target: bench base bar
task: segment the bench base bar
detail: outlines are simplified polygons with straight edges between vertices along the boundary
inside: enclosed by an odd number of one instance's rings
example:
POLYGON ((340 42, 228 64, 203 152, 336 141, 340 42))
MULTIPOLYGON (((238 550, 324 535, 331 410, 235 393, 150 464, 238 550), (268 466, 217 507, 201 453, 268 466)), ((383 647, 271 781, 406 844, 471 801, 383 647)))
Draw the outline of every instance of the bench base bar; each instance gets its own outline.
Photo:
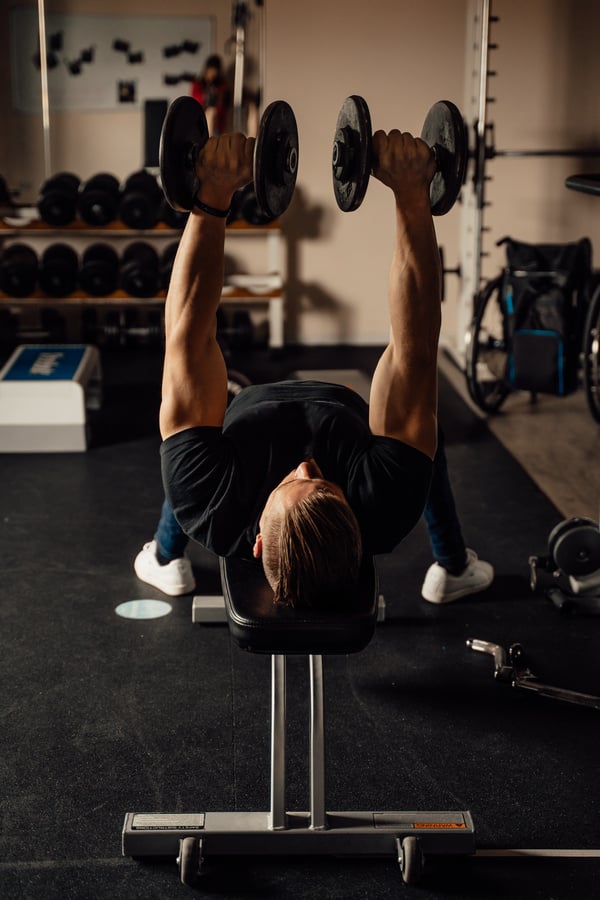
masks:
POLYGON ((473 822, 469 811, 419 812, 404 811, 364 812, 327 812, 325 829, 310 829, 310 812, 287 812, 287 828, 275 830, 269 828, 270 813, 266 812, 215 812, 180 814, 126 813, 122 834, 122 855, 134 857, 179 855, 180 841, 185 837, 196 837, 202 840, 203 856, 266 854, 397 856, 396 840, 409 836, 418 836, 424 854, 469 855, 475 853, 475 836, 473 822))

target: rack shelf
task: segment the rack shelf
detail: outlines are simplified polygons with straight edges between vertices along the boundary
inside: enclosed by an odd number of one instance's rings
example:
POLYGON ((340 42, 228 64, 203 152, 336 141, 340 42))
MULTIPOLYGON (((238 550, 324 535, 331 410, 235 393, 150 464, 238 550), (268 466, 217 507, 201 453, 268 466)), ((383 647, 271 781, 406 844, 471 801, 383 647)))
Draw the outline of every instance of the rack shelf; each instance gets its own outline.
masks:
MULTIPOLYGON (((37 218, 17 227, 12 221, 0 221, 0 243, 17 238, 31 240, 56 237, 66 240, 81 238, 99 240, 125 239, 148 240, 163 238, 177 239, 182 232, 160 223, 150 230, 134 230, 117 221, 101 227, 92 227, 78 220, 62 228, 53 227, 37 218)), ((164 306, 166 291, 161 291, 151 298, 136 298, 119 289, 106 297, 94 297, 78 289, 66 297, 52 297, 38 289, 25 298, 15 298, 0 291, 0 307, 16 310, 43 306, 71 308, 76 307, 98 307, 103 309, 128 307, 143 308, 160 308, 164 306)), ((247 287, 225 285, 221 301, 224 306, 246 309, 267 309, 269 329, 269 347, 275 349, 284 347, 284 310, 285 298, 284 283, 281 278, 281 286, 253 291, 247 287)), ((243 221, 237 221, 227 226, 225 239, 237 239, 247 236, 262 237, 266 242, 266 271, 272 275, 283 271, 282 237, 278 220, 259 227, 243 221)))

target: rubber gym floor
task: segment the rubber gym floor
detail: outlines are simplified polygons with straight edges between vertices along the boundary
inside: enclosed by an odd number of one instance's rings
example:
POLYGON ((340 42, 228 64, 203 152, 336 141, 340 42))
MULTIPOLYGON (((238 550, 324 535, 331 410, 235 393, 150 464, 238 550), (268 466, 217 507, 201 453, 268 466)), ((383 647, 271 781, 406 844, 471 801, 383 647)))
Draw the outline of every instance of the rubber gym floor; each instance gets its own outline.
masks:
MULTIPOLYGON (((191 624, 191 596, 172 599, 172 614, 148 621, 122 619, 114 609, 126 599, 165 597, 135 578, 131 561, 152 534, 161 502, 157 423, 161 352, 142 349, 104 352, 105 404, 92 420, 94 443, 85 454, 0 455, 2 579, 0 610, 0 762, 1 772, 0 897, 53 900, 171 898, 192 894, 209 898, 408 898, 585 900, 599 896, 599 856, 564 855, 564 851, 593 851, 600 847, 599 711, 539 697, 494 681, 492 657, 470 651, 465 640, 474 637, 507 646, 518 641, 528 650, 533 671, 549 683, 595 694, 599 683, 598 618, 560 615, 528 582, 528 555, 544 552, 549 531, 563 517, 442 377, 440 403, 455 491, 468 544, 496 566, 497 579, 486 593, 438 609, 420 599, 420 582, 431 560, 422 522, 394 553, 376 561, 388 615, 363 653, 325 659, 328 809, 469 809, 474 817, 478 850, 474 858, 429 858, 419 887, 404 885, 395 860, 247 858, 209 862, 196 890, 179 884, 175 860, 140 862, 121 857, 121 828, 126 811, 260 810, 268 808, 270 667, 268 658, 245 653, 231 642, 226 627, 191 624), (514 855, 506 850, 562 850, 551 856, 514 855)), ((288 665, 288 809, 307 809, 307 662, 293 657, 288 665)), ((285 377, 296 369, 355 368, 371 374, 379 348, 289 350, 275 361, 260 353, 235 361, 254 381, 285 377)), ((196 545, 191 551, 200 594, 220 593, 217 561, 196 545)))

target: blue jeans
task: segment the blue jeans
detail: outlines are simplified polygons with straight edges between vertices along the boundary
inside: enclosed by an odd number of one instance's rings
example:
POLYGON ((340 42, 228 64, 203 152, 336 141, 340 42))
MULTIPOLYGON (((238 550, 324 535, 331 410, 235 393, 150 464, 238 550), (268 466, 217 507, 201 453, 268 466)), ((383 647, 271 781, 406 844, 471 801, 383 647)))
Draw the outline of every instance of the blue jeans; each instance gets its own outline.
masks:
MULTIPOLYGON (((451 572, 460 573, 466 564, 466 550, 449 477, 443 435, 441 430, 438 435, 438 449, 434 460, 432 480, 428 497, 424 510, 424 516, 433 555, 436 561, 451 572)), ((188 541, 187 536, 180 527, 166 499, 162 506, 160 518, 155 537, 158 553, 167 561, 182 557, 188 541)))
POLYGON ((170 506, 166 498, 162 505, 160 517, 156 532, 154 538, 157 544, 157 551, 159 555, 167 561, 183 557, 186 546, 188 542, 188 538, 178 523, 170 506))
POLYGON ((437 562, 452 573, 459 574, 466 566, 466 548, 451 486, 448 470, 443 431, 438 430, 438 447, 434 461, 431 486, 424 510, 424 515, 433 556, 437 562))

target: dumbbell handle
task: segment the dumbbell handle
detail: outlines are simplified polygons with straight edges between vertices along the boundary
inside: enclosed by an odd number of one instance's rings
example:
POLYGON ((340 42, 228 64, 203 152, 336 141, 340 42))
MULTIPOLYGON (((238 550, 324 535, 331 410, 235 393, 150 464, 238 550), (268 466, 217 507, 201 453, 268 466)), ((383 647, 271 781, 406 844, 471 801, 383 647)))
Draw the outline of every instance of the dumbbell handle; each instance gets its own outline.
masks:
MULTIPOLYGON (((336 174, 341 178, 344 173, 344 168, 350 160, 348 156, 347 145, 336 137, 333 144, 332 161, 332 165, 334 169, 339 170, 336 174)), ((439 171, 440 163, 439 153, 440 147, 436 144, 429 147, 434 159, 436 166, 436 172, 439 171)), ((350 157, 352 152, 350 149, 350 157)))

